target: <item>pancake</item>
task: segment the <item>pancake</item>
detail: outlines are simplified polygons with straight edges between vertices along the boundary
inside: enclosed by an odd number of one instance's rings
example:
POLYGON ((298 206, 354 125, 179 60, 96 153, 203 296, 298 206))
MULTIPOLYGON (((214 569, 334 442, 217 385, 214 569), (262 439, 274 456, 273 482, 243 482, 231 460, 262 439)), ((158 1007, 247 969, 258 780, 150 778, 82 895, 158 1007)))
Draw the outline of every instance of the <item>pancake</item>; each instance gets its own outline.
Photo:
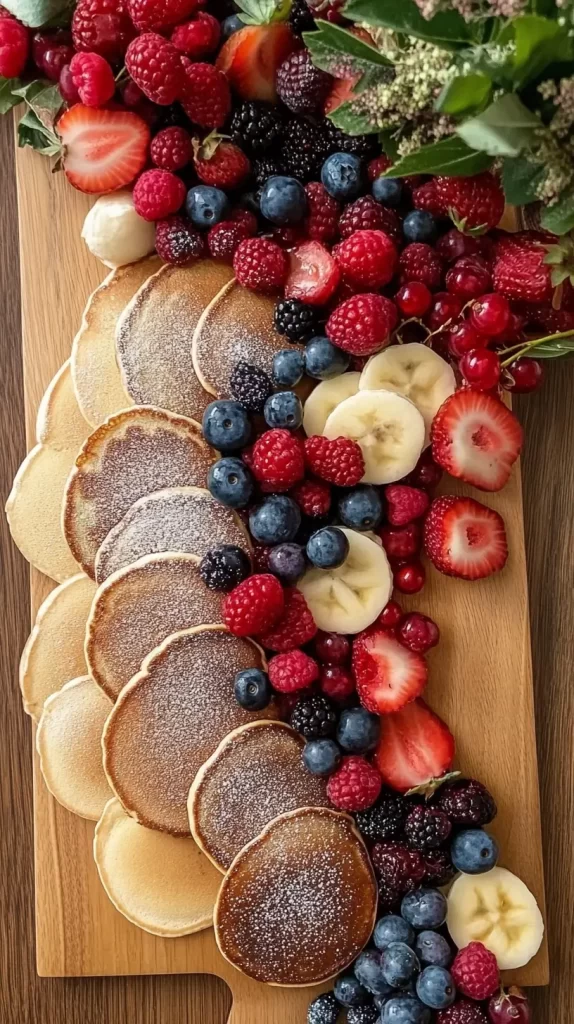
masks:
POLYGON ((187 803, 189 790, 197 772, 225 736, 240 725, 277 714, 272 707, 257 713, 246 711, 236 702, 233 691, 234 676, 238 671, 251 667, 265 668, 263 651, 251 640, 233 636, 221 626, 204 626, 178 633, 170 637, 146 658, 140 671, 121 693, 106 725, 103 738, 104 764, 111 786, 126 811, 144 825, 179 836, 190 836, 187 803))
POLYGON ((71 450, 76 454, 90 432, 90 425, 82 414, 76 398, 72 377, 70 360, 67 360, 53 378, 46 391, 39 406, 36 423, 36 439, 39 444, 48 445, 59 450, 71 450))
POLYGON ((224 544, 236 545, 249 552, 250 548, 249 534, 236 513, 217 502, 206 489, 193 487, 169 488, 147 495, 135 502, 123 518, 109 533, 98 550, 95 567, 97 582, 101 583, 114 572, 148 554, 159 552, 185 552, 201 557, 212 548, 224 544))
POLYGON ((207 392, 219 398, 230 397, 229 384, 230 376, 237 363, 243 360, 271 374, 273 358, 279 350, 292 348, 301 352, 301 346, 289 343, 287 339, 276 332, 273 323, 275 299, 246 289, 231 280, 219 293, 205 310, 197 326, 193 340, 193 364, 198 378, 207 392))
POLYGON ((85 650, 90 673, 111 699, 115 700, 123 688, 139 670, 145 657, 173 633, 208 622, 216 623, 220 620, 221 595, 207 588, 199 575, 197 557, 185 554, 162 553, 145 557, 113 574, 102 585, 95 596, 87 626, 85 650))
POLYGON ((289 726, 280 722, 261 721, 239 727, 227 736, 196 776, 189 793, 188 808, 191 831, 198 845, 220 871, 225 873, 240 850, 260 833, 269 822, 281 814, 303 807, 329 806, 325 780, 308 773, 301 758, 306 741, 289 726))
POLYGON ((110 701, 89 676, 72 680, 47 699, 40 719, 36 736, 36 744, 42 772, 48 789, 59 803, 75 814, 97 822, 111 794, 103 767, 101 741, 103 728, 112 706, 110 701))
POLYGON ((124 388, 116 356, 115 336, 118 319, 139 288, 160 266, 159 257, 151 256, 135 263, 120 267, 112 271, 90 297, 84 312, 81 327, 72 345, 71 366, 74 386, 79 406, 86 420, 95 428, 111 415, 134 404, 124 388))
POLYGON ((221 878, 191 839, 184 840, 144 828, 124 812, 117 800, 112 799, 107 804, 95 830, 94 856, 100 879, 109 898, 119 912, 136 926, 154 935, 171 938, 186 935, 211 927, 215 902, 221 878))
POLYGON ((36 720, 40 718, 46 698, 58 691, 70 680, 87 674, 87 667, 84 651, 86 624, 96 589, 95 583, 82 573, 72 577, 51 592, 38 610, 34 626, 24 648, 20 663, 20 683, 25 711, 36 720))
POLYGON ((64 533, 73 556, 90 576, 94 579, 96 554, 105 537, 140 497, 167 487, 205 486, 208 470, 216 455, 203 440, 199 423, 159 409, 137 406, 111 417, 90 435, 77 457, 68 481, 64 498, 62 521, 64 533))
POLYGON ((221 954, 238 969, 257 981, 284 986, 305 986, 325 981, 349 965, 369 940, 375 921, 377 906, 377 886, 366 848, 351 819, 345 815, 325 809, 305 808, 278 817, 237 855, 222 884, 215 909, 215 935, 221 954))
POLYGON ((135 403, 155 405, 199 420, 211 400, 197 379, 192 362, 192 338, 201 314, 217 293, 234 276, 231 267, 211 260, 203 260, 186 267, 165 266, 142 286, 127 307, 118 324, 116 346, 124 387, 135 403))

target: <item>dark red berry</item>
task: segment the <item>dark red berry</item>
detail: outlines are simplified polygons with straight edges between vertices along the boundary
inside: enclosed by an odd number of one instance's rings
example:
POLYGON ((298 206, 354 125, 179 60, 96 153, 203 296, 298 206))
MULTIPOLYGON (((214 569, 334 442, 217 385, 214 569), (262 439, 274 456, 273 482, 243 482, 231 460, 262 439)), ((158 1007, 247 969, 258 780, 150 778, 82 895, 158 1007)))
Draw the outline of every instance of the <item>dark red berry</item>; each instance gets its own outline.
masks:
POLYGON ((470 312, 470 321, 477 331, 488 337, 493 337, 502 333, 509 324, 511 312, 509 304, 506 298, 498 293, 490 293, 483 295, 473 303, 470 312))
POLYGON ((521 357, 510 364, 504 376, 503 385, 506 390, 515 393, 528 393, 537 389, 542 384, 544 372, 542 365, 537 359, 526 357, 521 357))
POLYGON ((339 702, 345 701, 355 692, 356 686, 354 677, 350 669, 342 665, 322 665, 319 682, 321 691, 327 696, 333 700, 339 702))
POLYGON ((461 357, 471 350, 484 345, 484 336, 481 336, 468 321, 464 321, 454 325, 448 330, 448 346, 449 352, 457 358, 461 357))
POLYGON ((424 586, 426 577, 424 568, 420 562, 412 562, 397 569, 394 574, 394 586, 403 593, 412 594, 419 592, 424 586))
POLYGON ((475 257, 466 257, 459 259, 448 272, 445 280, 447 291, 460 297, 466 301, 482 295, 491 287, 491 275, 487 262, 476 255, 475 257))
POLYGON ((417 850, 424 851, 436 848, 446 841, 450 834, 452 826, 448 816, 438 808, 420 804, 414 806, 407 816, 404 825, 405 836, 410 847, 417 850))
POLYGON ((423 488, 427 490, 431 490, 436 487, 442 478, 443 472, 441 468, 433 461, 431 448, 427 447, 422 453, 414 470, 404 481, 410 485, 423 488))
POLYGON ((405 616, 398 630, 398 636, 401 642, 411 650, 422 653, 437 645, 440 638, 440 630, 436 623, 430 617, 414 611, 405 616))
POLYGON ((386 629, 394 629, 399 623, 403 617, 404 613, 401 607, 396 601, 390 600, 385 606, 376 621, 378 625, 386 629))
POLYGON ((333 632, 327 632, 319 631, 316 636, 314 642, 315 652, 318 658, 323 664, 334 665, 343 664, 349 660, 351 648, 349 638, 343 635, 333 632))
POLYGON ((432 295, 429 289, 424 283, 417 281, 413 281, 405 284, 400 288, 395 297, 395 301, 401 311, 405 316, 412 317, 422 317, 429 309, 432 302, 432 295))
POLYGON ((457 318, 461 312, 464 302, 460 297, 447 292, 439 292, 434 295, 433 303, 426 318, 426 322, 431 331, 437 331, 457 318))
POLYGON ((69 64, 65 64, 61 71, 59 81, 59 89, 63 99, 70 105, 77 103, 80 99, 78 89, 74 83, 69 64))
POLYGON ((424 852, 425 873, 424 882, 433 887, 438 887, 448 884, 454 877, 456 872, 447 849, 438 848, 424 852))
POLYGON ((398 527, 387 526, 380 529, 380 536, 387 555, 390 560, 400 560, 409 559, 418 554, 422 541, 422 533, 420 523, 413 522, 404 526, 398 527))
POLYGON ((370 853, 378 877, 383 886, 388 886, 400 892, 406 892, 415 889, 423 880, 425 873, 424 861, 420 853, 409 849, 401 844, 391 841, 383 841, 375 845, 370 853))
POLYGON ((485 786, 477 780, 464 778, 459 778, 446 783, 438 789, 434 803, 445 812, 453 824, 468 827, 488 825, 495 817, 498 809, 492 796, 485 786))
POLYGON ((70 64, 75 54, 72 46, 63 44, 46 50, 43 55, 42 68, 46 77, 53 81, 58 82, 62 70, 65 66, 70 64))
POLYGON ((464 234, 457 229, 452 229, 440 238, 436 244, 435 249, 444 260, 449 263, 453 263, 460 258, 480 253, 480 247, 478 239, 472 237, 464 234))
POLYGON ((462 357, 459 364, 460 372, 469 385, 474 389, 484 391, 489 391, 497 386, 500 378, 501 369, 499 356, 490 349, 483 347, 471 350, 462 357))

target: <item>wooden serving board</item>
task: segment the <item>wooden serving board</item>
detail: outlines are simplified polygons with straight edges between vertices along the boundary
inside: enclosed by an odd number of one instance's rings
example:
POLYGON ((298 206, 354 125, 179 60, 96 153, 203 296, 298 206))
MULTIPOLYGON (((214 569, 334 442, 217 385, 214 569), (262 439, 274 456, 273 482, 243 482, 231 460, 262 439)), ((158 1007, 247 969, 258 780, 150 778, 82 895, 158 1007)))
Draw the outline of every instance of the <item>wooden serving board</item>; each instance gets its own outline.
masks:
MULTIPOLYGON (((511 554, 505 570, 493 579, 472 584, 450 580, 431 570, 424 592, 410 603, 438 620, 442 633, 440 647, 430 655, 431 675, 427 696, 432 707, 447 720, 457 739, 457 766, 484 781, 496 796, 499 813, 493 828, 501 847, 501 863, 521 876, 544 908, 544 893, 521 490, 520 473, 516 471, 503 493, 486 498, 506 519, 511 554)), ((269 988, 247 980, 220 957, 211 930, 190 937, 170 940, 153 937, 130 924, 113 908, 99 882, 92 858, 93 825, 66 812, 45 790, 34 753, 37 964, 40 976, 206 973, 221 976, 230 986, 233 996, 232 1024, 303 1024, 311 990, 269 988)), ((28 445, 34 444, 34 423, 39 402, 54 373, 67 358, 89 294, 105 276, 105 268, 88 253, 79 235, 90 201, 68 186, 62 174, 52 175, 49 161, 29 151, 17 152, 23 319, 23 357, 28 445)), ((546 942, 530 965, 508 976, 518 983, 537 986, 548 982, 548 956, 546 942)), ((32 569, 31 578, 32 617, 54 584, 32 569)))

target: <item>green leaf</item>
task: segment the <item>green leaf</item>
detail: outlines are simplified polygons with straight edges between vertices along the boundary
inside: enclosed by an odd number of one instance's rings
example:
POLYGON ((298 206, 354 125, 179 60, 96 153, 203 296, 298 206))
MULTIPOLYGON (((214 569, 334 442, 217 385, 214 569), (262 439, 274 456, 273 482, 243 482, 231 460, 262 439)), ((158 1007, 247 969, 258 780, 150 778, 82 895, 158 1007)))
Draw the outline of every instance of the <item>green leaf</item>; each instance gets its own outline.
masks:
POLYGON ((549 64, 571 61, 574 55, 573 43, 565 26, 561 26, 557 21, 535 15, 525 14, 511 20, 503 29, 496 41, 503 45, 514 40, 515 52, 513 64, 512 80, 516 88, 521 88, 529 82, 539 77, 549 64))
POLYGON ((556 358, 568 355, 574 353, 574 338, 567 338, 554 341, 548 341, 534 347, 530 350, 534 358, 556 358))
POLYGON ((494 102, 483 112, 457 128, 457 133, 471 148, 485 152, 494 157, 504 156, 517 157, 524 148, 529 146, 534 136, 535 130, 541 126, 539 118, 524 105, 515 93, 509 93, 494 102))
POLYGON ((451 136, 438 142, 424 146, 415 152, 404 157, 386 172, 387 177, 399 177, 414 174, 438 174, 450 176, 467 176, 482 172, 490 167, 493 159, 485 153, 476 151, 467 146, 463 140, 455 136, 451 136))
POLYGON ((14 95, 24 100, 44 127, 52 129, 63 103, 61 94, 57 85, 47 85, 45 81, 37 80, 20 87, 14 90, 14 95))
POLYGON ((43 125, 36 115, 33 110, 29 109, 20 121, 17 128, 18 144, 21 147, 29 146, 44 155, 51 156, 60 154, 62 148, 57 136, 43 125))
POLYGON ((5 0, 3 6, 27 26, 35 28, 42 26, 56 17, 69 5, 69 0, 5 0))
POLYGON ((21 101, 19 95, 15 95, 15 90, 22 87, 22 83, 18 78, 8 79, 0 76, 0 115, 8 112, 21 101))
POLYGON ((239 19, 247 25, 263 25, 272 23, 278 21, 286 21, 289 17, 292 5, 292 0, 237 0, 237 6, 240 8, 239 19))
POLYGON ((368 115, 357 113, 354 109, 355 104, 351 101, 340 105, 329 117, 335 126, 339 128, 347 134, 353 136, 374 133, 377 129, 377 125, 370 119, 368 115))
POLYGON ((396 130, 384 130, 379 133, 379 140, 382 148, 386 156, 393 161, 397 161, 399 157, 398 150, 398 144, 396 136, 396 130))
POLYGON ((465 75, 457 76, 444 86, 436 102, 436 109, 444 113, 454 116, 466 115, 482 108, 490 96, 492 84, 488 76, 478 73, 472 73, 465 75))
POLYGON ((352 20, 380 27, 433 42, 448 49, 457 49, 462 46, 467 46, 472 40, 471 28, 457 11, 451 10, 437 13, 433 18, 426 20, 420 12, 414 0, 349 0, 344 9, 344 14, 352 20))
POLYGON ((557 235, 563 235, 574 229, 574 186, 570 186, 562 195, 558 202, 551 206, 544 209, 541 216, 541 226, 547 230, 557 235))
POLYGON ((319 20, 317 24, 317 31, 304 33, 303 38, 317 67, 339 78, 346 78, 363 73, 369 69, 392 66, 392 62, 375 48, 340 26, 319 20))
POLYGON ((502 183, 507 202, 516 206, 524 206, 537 200, 537 188, 545 176, 545 168, 522 157, 515 158, 504 158, 502 162, 502 183))

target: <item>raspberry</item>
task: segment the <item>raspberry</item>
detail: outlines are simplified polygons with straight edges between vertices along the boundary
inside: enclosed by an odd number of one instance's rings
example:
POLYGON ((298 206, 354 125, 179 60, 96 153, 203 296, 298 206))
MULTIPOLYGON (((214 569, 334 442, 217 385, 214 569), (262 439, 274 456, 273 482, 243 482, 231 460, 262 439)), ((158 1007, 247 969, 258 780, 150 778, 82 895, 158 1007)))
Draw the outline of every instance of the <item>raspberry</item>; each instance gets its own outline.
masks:
POLYGON ((204 255, 204 243, 203 238, 186 219, 180 216, 171 216, 156 222, 155 237, 156 250, 161 259, 167 263, 178 266, 184 266, 204 255))
POLYGON ((392 166, 392 161, 385 155, 383 154, 371 160, 368 165, 367 170, 369 181, 373 182, 374 181, 383 174, 392 166))
POLYGON ((376 768, 360 756, 350 756, 342 759, 339 767, 329 779, 327 786, 327 794, 330 801, 336 808, 346 811, 364 811, 376 801, 381 790, 382 782, 381 777, 376 768))
POLYGON ((256 216, 250 211, 241 207, 236 207, 231 211, 230 220, 242 226, 245 231, 245 237, 252 237, 257 233, 258 227, 258 222, 256 216))
POLYGON ((413 890, 421 884, 425 874, 425 867, 423 857, 419 852, 410 850, 400 843, 389 841, 383 841, 375 845, 371 852, 371 858, 378 876, 382 884, 402 893, 413 890))
POLYGON ((271 292, 282 287, 287 277, 288 269, 288 262, 283 250, 275 243, 263 238, 250 238, 241 242, 234 256, 233 265, 238 282, 245 287, 258 291, 271 292))
POLYGON ((375 842, 397 838, 401 836, 406 815, 409 806, 401 795, 387 790, 383 792, 375 805, 367 811, 357 815, 356 822, 359 831, 368 839, 375 842))
MULTIPOLYGON (((237 363, 230 376, 229 387, 232 397, 243 404, 250 412, 262 413, 265 402, 273 391, 273 384, 267 373, 259 367, 242 360, 237 363)), ((253 466, 253 455, 251 461, 251 469, 253 466)))
POLYGON ((412 204, 415 209, 426 211, 434 216, 441 217, 445 212, 437 195, 434 179, 413 189, 412 196, 412 204))
POLYGON ((158 31, 182 21, 187 18, 202 4, 203 0, 127 0, 128 12, 134 24, 141 32, 158 31))
POLYGON ((87 106, 100 107, 107 103, 114 95, 116 86, 112 68, 104 58, 95 53, 77 53, 69 64, 73 83, 77 90, 81 101, 87 106))
POLYGON ((127 12, 125 3, 120 0, 79 0, 74 12, 71 25, 73 41, 76 50, 80 52, 96 52, 114 64, 123 59, 127 47, 136 34, 136 30, 127 12))
POLYGON ((440 846, 449 836, 452 828, 451 823, 445 813, 436 808, 423 805, 415 805, 409 813, 404 824, 405 836, 410 847, 417 850, 424 851, 440 846))
POLYGON ((429 497, 425 491, 402 484, 390 484, 385 489, 385 496, 387 503, 387 518, 391 526, 404 526, 421 517, 425 514, 429 505, 429 497))
POLYGON ((399 269, 401 283, 405 282, 418 281, 424 283, 432 291, 440 287, 442 280, 444 268, 442 260, 431 246, 425 243, 414 242, 406 246, 399 258, 399 269))
POLYGON ((351 235, 337 247, 336 258, 347 280, 367 290, 381 288, 392 279, 398 262, 398 253, 393 243, 383 231, 361 230, 351 235))
POLYGON ((435 803, 450 819, 454 824, 466 827, 477 827, 487 825, 496 817, 497 809, 495 801, 485 786, 476 780, 463 778, 451 781, 440 787, 436 796, 435 803))
POLYGON ((302 593, 294 588, 286 588, 284 592, 284 612, 278 623, 267 633, 260 635, 259 640, 264 647, 274 651, 281 652, 291 650, 295 647, 300 647, 312 640, 318 630, 312 614, 302 593))
POLYGON ((319 672, 318 664, 310 656, 299 650, 291 650, 272 657, 269 662, 268 669, 269 678, 274 689, 279 692, 289 694, 308 687, 318 678, 319 672))
POLYGON ((498 225, 504 211, 505 201, 504 194, 499 181, 492 173, 487 171, 477 175, 465 177, 445 177, 439 176, 434 179, 436 196, 443 211, 449 215, 458 229, 464 232, 490 230, 498 225))
POLYGON ((29 34, 25 26, 12 17, 4 17, 0 18, 0 75, 6 78, 18 77, 24 69, 27 61, 29 48, 29 34))
POLYGON ((221 29, 218 21, 213 15, 199 10, 191 21, 178 25, 171 34, 171 41, 178 50, 193 60, 199 60, 211 53, 217 48, 221 34, 221 29))
POLYGON ((226 76, 211 64, 205 63, 192 63, 186 58, 182 58, 184 69, 184 82, 181 103, 188 117, 202 128, 217 129, 223 125, 231 109, 231 96, 230 89, 226 76))
POLYGON ((223 189, 234 189, 249 175, 251 168, 250 161, 242 151, 234 143, 224 141, 214 132, 200 146, 196 146, 194 162, 197 175, 203 183, 223 189))
POLYGON ((337 237, 340 211, 339 203, 329 194, 320 182, 310 182, 305 187, 308 204, 308 216, 305 222, 305 229, 308 238, 324 242, 331 241, 337 237))
POLYGON ((356 231, 369 230, 385 232, 397 246, 402 243, 402 233, 401 222, 396 212, 381 206, 372 196, 368 195, 359 198, 346 206, 339 222, 339 232, 342 238, 348 238, 356 231))
POLYGON ((328 514, 331 504, 331 489, 328 484, 320 480, 314 479, 307 479, 298 484, 292 491, 292 496, 299 506, 304 514, 311 517, 323 517, 328 514))
POLYGON ((333 77, 315 66, 308 50, 302 49, 291 54, 279 67, 276 76, 276 86, 279 97, 288 109, 297 114, 312 114, 321 109, 333 83, 333 77))
POLYGON ((253 447, 253 472, 257 480, 270 485, 274 491, 283 492, 288 490, 304 476, 304 454, 302 442, 287 429, 273 429, 264 433, 255 443, 253 447))
POLYGON ((332 736, 335 731, 337 723, 337 715, 330 701, 321 694, 313 694, 308 697, 301 697, 297 702, 290 716, 290 723, 293 728, 307 739, 314 739, 332 736))
POLYGON ((137 213, 146 220, 151 221, 162 219, 178 211, 184 202, 186 195, 185 185, 179 177, 167 171, 156 169, 143 172, 137 181, 133 190, 134 205, 137 213))
POLYGON ((232 264, 234 255, 240 243, 248 237, 245 229, 242 224, 231 221, 221 221, 210 229, 207 239, 208 248, 210 253, 214 258, 219 259, 227 263, 232 264))
POLYGON ((183 127, 173 126, 164 129, 157 134, 151 142, 150 153, 152 161, 159 168, 169 171, 178 171, 192 161, 193 151, 191 136, 183 127))
POLYGON ((336 486, 345 487, 353 486, 359 482, 364 474, 365 470, 363 455, 359 445, 355 441, 342 437, 330 440, 320 435, 315 435, 307 438, 304 442, 305 461, 311 471, 317 476, 336 486))
POLYGON ((471 942, 457 953, 450 969, 454 981, 457 987, 462 994, 477 1001, 482 1001, 493 995, 500 985, 500 979, 496 956, 491 952, 480 942, 471 942))
POLYGON ((396 307, 392 301, 385 297, 374 293, 366 293, 352 296, 339 305, 330 316, 326 326, 326 332, 332 343, 352 355, 361 356, 374 354, 389 343, 391 331, 396 327, 398 316, 396 307))
POLYGON ((438 1011, 436 1015, 436 1024, 488 1024, 488 1018, 484 1011, 475 1003, 465 999, 461 999, 456 1001, 453 1005, 444 1010, 438 1011))
POLYGON ((270 630, 280 619, 284 609, 284 595, 281 585, 275 576, 267 573, 252 575, 237 586, 223 599, 222 610, 223 620, 230 632, 237 636, 256 635, 270 630))
POLYGON ((150 32, 142 35, 130 42, 126 54, 126 68, 131 77, 147 97, 153 102, 161 106, 167 106, 173 103, 180 95, 184 82, 184 78, 180 54, 174 46, 157 33, 150 32))

